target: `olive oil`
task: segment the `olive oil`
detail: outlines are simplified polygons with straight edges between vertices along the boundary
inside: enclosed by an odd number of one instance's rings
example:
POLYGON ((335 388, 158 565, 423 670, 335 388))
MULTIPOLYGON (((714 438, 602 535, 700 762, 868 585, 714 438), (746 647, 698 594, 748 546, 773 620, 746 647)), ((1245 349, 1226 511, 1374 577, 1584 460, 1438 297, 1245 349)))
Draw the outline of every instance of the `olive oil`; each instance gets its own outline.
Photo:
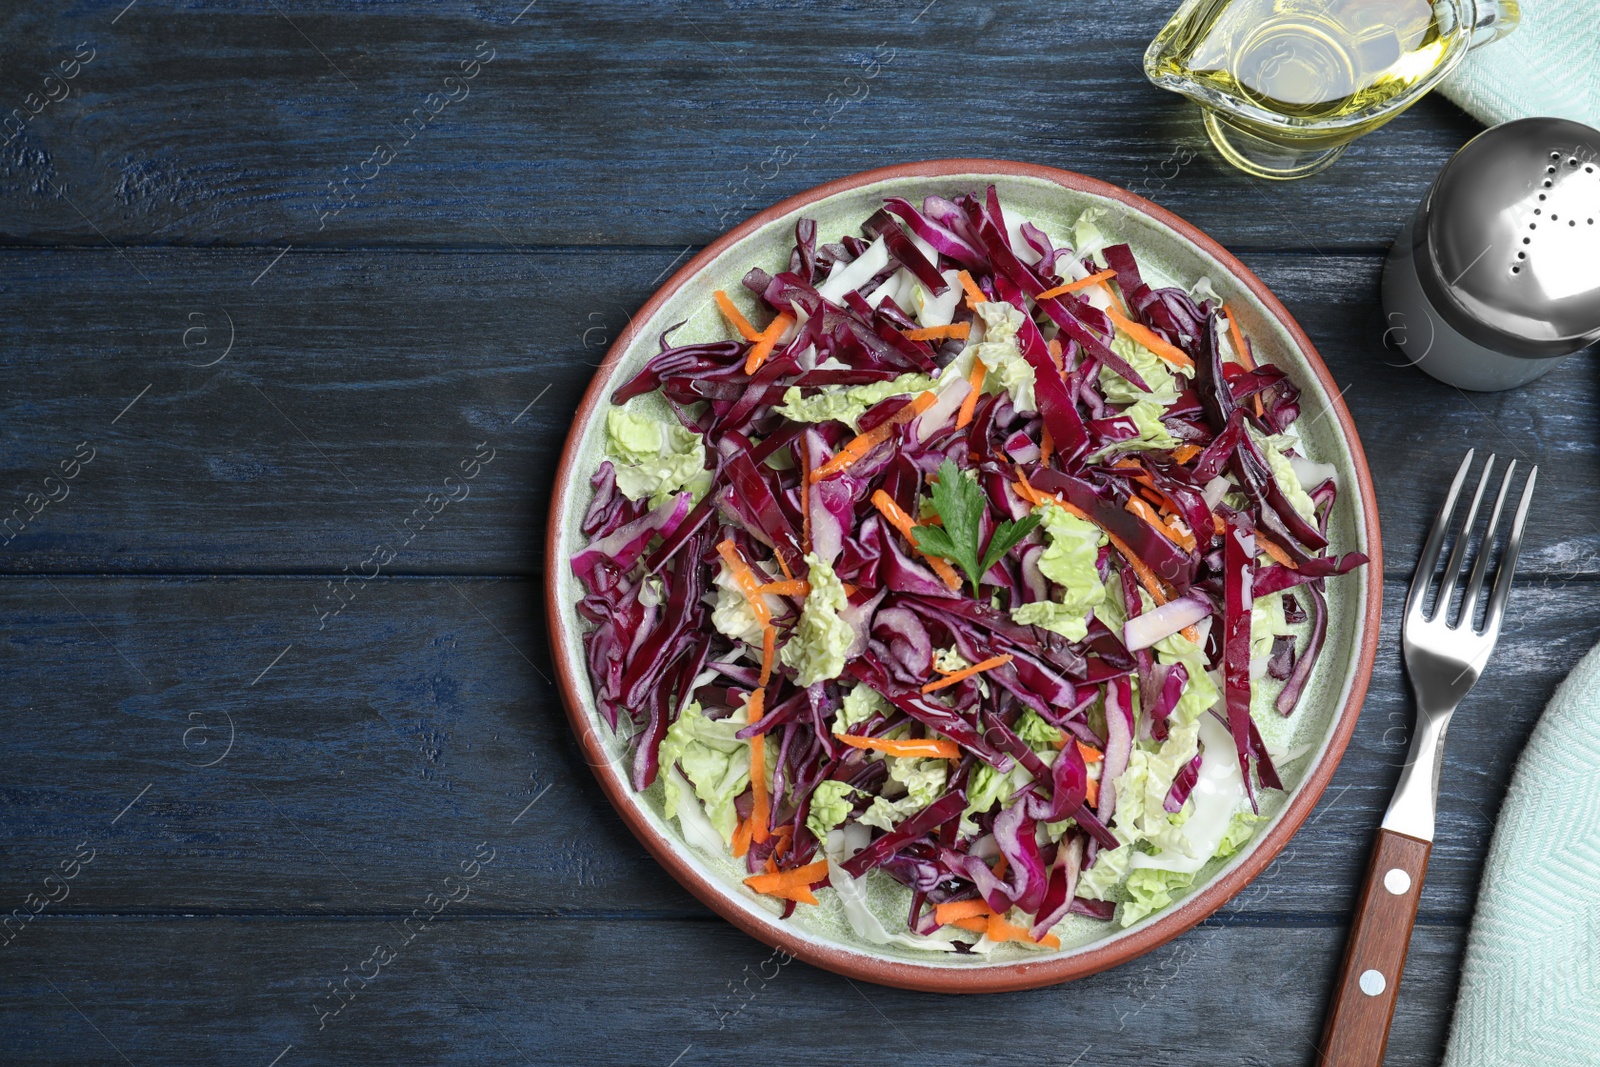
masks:
MULTIPOLYGON (((1326 166, 1348 142, 1384 124, 1437 84, 1472 46, 1472 5, 1465 0, 1188 0, 1155 39, 1145 57, 1145 71, 1155 84, 1187 95, 1205 108, 1207 131, 1227 159, 1249 172, 1275 178, 1300 177, 1326 166)), ((1517 16, 1515 0, 1493 1, 1507 32, 1517 16)))
POLYGON ((1334 0, 1324 3, 1305 0, 1214 0, 1196 5, 1174 34, 1161 64, 1175 74, 1284 118, 1328 121, 1351 117, 1402 97, 1444 63, 1450 39, 1442 32, 1434 5, 1426 0, 1334 0))

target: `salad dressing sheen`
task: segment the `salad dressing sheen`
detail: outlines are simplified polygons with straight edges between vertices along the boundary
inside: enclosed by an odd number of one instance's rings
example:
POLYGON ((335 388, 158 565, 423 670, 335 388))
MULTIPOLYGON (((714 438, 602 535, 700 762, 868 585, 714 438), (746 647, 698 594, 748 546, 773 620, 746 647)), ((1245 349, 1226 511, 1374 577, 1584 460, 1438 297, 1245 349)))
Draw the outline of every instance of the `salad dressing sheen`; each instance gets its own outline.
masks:
POLYGON ((1131 867, 1154 867, 1194 874, 1215 854, 1233 818, 1247 798, 1234 742, 1226 729, 1211 714, 1203 714, 1199 721, 1199 737, 1204 749, 1198 779, 1191 794, 1194 810, 1181 829, 1197 855, 1191 857, 1168 851, 1155 855, 1139 853, 1132 856, 1131 867))

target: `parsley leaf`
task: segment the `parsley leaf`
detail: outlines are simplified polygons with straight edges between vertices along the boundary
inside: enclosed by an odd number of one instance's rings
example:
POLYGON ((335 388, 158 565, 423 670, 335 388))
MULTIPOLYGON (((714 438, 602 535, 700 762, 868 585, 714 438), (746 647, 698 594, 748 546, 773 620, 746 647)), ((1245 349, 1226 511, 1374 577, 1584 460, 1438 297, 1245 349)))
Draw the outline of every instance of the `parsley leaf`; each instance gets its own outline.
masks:
POLYGON ((982 522, 987 506, 985 494, 975 479, 967 477, 950 459, 940 465, 937 483, 931 489, 933 505, 942 522, 943 526, 915 526, 912 531, 917 547, 922 551, 949 559, 965 570, 977 596, 982 576, 1039 524, 1038 516, 1030 515, 1019 521, 1004 521, 998 524, 985 550, 982 541, 982 522))

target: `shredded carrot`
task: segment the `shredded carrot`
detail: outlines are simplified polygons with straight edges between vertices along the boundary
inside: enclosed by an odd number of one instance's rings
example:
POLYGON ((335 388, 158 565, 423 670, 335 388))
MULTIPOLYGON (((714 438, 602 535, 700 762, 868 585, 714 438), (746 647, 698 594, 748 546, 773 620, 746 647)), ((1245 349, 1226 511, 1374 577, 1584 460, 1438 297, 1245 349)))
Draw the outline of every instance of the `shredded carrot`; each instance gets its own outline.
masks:
MULTIPOLYGON (((916 541, 912 534, 914 526, 910 518, 887 493, 880 489, 875 491, 872 498, 873 504, 889 523, 916 547, 916 541)), ((946 585, 953 590, 960 589, 962 583, 959 576, 943 558, 917 550, 946 585)))
POLYGON ((977 305, 988 301, 988 297, 975 282, 967 271, 963 270, 958 275, 958 279, 966 294, 967 303, 969 308, 976 309, 977 305))
POLYGON ((1174 514, 1167 501, 1160 493, 1146 486, 1142 486, 1139 494, 1149 501, 1164 516, 1174 514))
POLYGON ((1291 570, 1299 570, 1298 566, 1282 548, 1257 532, 1255 540, 1256 545, 1278 563, 1291 570))
POLYGON ((775 860, 779 858, 792 847, 794 830, 792 826, 787 824, 774 831, 771 836, 775 843, 771 853, 771 858, 775 860))
POLYGON ((1035 506, 1049 502, 1058 502, 1054 498, 1035 489, 1023 478, 1013 483, 1013 488, 1022 498, 1035 506))
POLYGON ((1059 338, 1052 338, 1047 344, 1047 350, 1051 357, 1054 364, 1059 372, 1065 372, 1065 368, 1063 360, 1063 349, 1059 338))
POLYGON ((1041 433, 1039 464, 1047 466, 1053 455, 1054 443, 1048 427, 1043 427, 1041 433))
POLYGON ((1124 508, 1143 519, 1170 541, 1189 552, 1196 548, 1196 540, 1192 534, 1185 533, 1162 519, 1147 501, 1138 496, 1131 496, 1124 508))
POLYGON ((1180 463, 1187 463, 1188 461, 1201 453, 1202 449, 1195 445, 1189 443, 1185 443, 1172 450, 1172 456, 1180 463))
POLYGON ((1115 277, 1115 271, 1108 269, 1083 278, 1042 292, 1034 299, 1039 300, 1050 299, 1064 294, 1076 292, 1104 282, 1115 277))
POLYGON ((744 316, 733 303, 725 291, 718 290, 713 293, 714 300, 726 320, 746 341, 756 341, 761 338, 761 334, 744 316))
POLYGON ((810 591, 810 585, 808 581, 801 579, 788 580, 771 582, 758 586, 758 593, 785 596, 800 596, 807 595, 810 591))
POLYGON ((751 826, 749 818, 738 821, 733 836, 731 846, 732 855, 736 858, 743 858, 748 851, 751 837, 751 826))
POLYGON ((970 333, 970 323, 958 323, 942 326, 906 330, 901 332, 907 339, 913 341, 927 341, 945 339, 966 339, 970 333))
POLYGON ((1008 861, 1002 853, 993 869, 993 873, 996 878, 1004 878, 1008 868, 1008 861))
POLYGON ((812 549, 812 539, 810 501, 810 452, 803 446, 800 450, 801 456, 800 502, 802 517, 802 547, 808 554, 812 549))
POLYGON ((926 694, 954 684, 985 671, 1008 664, 1014 659, 1011 654, 1003 654, 989 658, 962 670, 957 671, 922 686, 920 691, 926 694))
POLYGON ((953 920, 946 924, 952 926, 981 934, 987 931, 988 918, 987 913, 977 916, 953 920))
POLYGON ((925 758, 960 759, 960 748, 954 741, 939 739, 906 739, 896 740, 847 734, 835 735, 835 739, 851 747, 876 751, 902 758, 925 758))
POLYGON ((974 358, 973 365, 968 377, 969 392, 958 409, 956 428, 963 428, 969 424, 973 416, 976 404, 982 389, 986 374, 986 367, 981 360, 974 358))
POLYGON ((983 899, 971 900, 945 903, 935 906, 935 921, 941 925, 947 925, 961 919, 968 919, 981 916, 986 918, 993 911, 983 899))
POLYGON ((1239 362, 1245 367, 1246 371, 1252 371, 1257 368, 1250 352, 1245 343, 1235 314, 1224 307, 1219 309, 1226 315, 1228 322, 1229 335, 1239 362))
POLYGON ((728 567, 741 591, 747 600, 759 623, 765 627, 770 621, 770 612, 760 592, 761 584, 740 554, 733 540, 729 538, 719 543, 716 548, 728 567))
POLYGON ((1078 740, 1075 744, 1086 765, 1100 762, 1104 759, 1102 750, 1078 740))
MULTIPOLYGON (((1253 357, 1246 345, 1235 314, 1225 308, 1219 308, 1226 314, 1230 338, 1239 362, 1248 371, 1254 371, 1256 367, 1253 357)), ((1251 396, 1254 411, 1258 417, 1264 417, 1264 410, 1260 394, 1251 396)))
MULTIPOLYGON (((1170 344, 1147 327, 1128 318, 1118 307, 1114 294, 1111 301, 1104 310, 1116 326, 1146 348, 1172 365, 1186 369, 1193 368, 1193 361, 1180 349, 1170 344)), ((1102 285, 1109 294, 1110 290, 1102 281, 1102 285)))
POLYGON ((985 933, 991 941, 1020 941, 1039 944, 1053 948, 1060 948, 1059 938, 1052 934, 1047 934, 1037 942, 1033 941, 1026 929, 1008 923, 998 915, 990 915, 985 933))
POLYGON ((774 349, 783 333, 795 322, 794 316, 785 312, 779 314, 760 335, 747 357, 744 370, 747 375, 753 375, 760 367, 774 349))
POLYGON ((1088 807, 1094 807, 1098 805, 1100 782, 1097 778, 1088 778, 1087 783, 1085 802, 1088 807))
POLYGON ((800 867, 771 874, 756 875, 744 879, 745 884, 757 892, 772 895, 783 895, 774 891, 808 887, 812 884, 828 877, 829 871, 827 861, 823 860, 800 867))
POLYGON ((1169 597, 1158 577, 1132 550, 1126 543, 1110 531, 1106 531, 1107 537, 1133 569, 1141 584, 1150 594, 1158 606, 1167 603, 1169 597))
MULTIPOLYGON (((807 885, 785 886, 779 886, 769 889, 759 889, 752 884, 751 888, 766 895, 792 900, 798 903, 818 905, 819 901, 807 885)), ((753 877, 754 878, 775 878, 787 872, 773 870, 753 877)), ((752 879, 746 879, 748 885, 752 879)))
POLYGON ((752 691, 747 699, 746 710, 746 724, 758 722, 764 712, 764 687, 752 691))
POLYGON ((847 468, 866 455, 889 438, 895 427, 923 413, 936 402, 936 394, 927 390, 902 407, 890 418, 872 430, 859 435, 848 443, 828 461, 811 472, 809 480, 815 483, 847 468))
POLYGON ((1125 510, 1136 515, 1164 535, 1168 539, 1177 544, 1177 540, 1162 521, 1160 516, 1147 500, 1139 495, 1130 495, 1124 506, 1125 510))
POLYGON ((763 627, 763 648, 759 684, 763 690, 770 680, 775 656, 775 640, 776 630, 772 625, 768 624, 763 627))
MULTIPOLYGON (((765 740, 763 735, 758 734, 750 738, 750 775, 753 803, 750 818, 752 825, 751 838, 754 843, 764 843, 769 838, 770 807, 765 765, 765 740)), ((756 703, 756 697, 752 694, 751 704, 756 703)), ((763 690, 757 690, 758 695, 763 690)))

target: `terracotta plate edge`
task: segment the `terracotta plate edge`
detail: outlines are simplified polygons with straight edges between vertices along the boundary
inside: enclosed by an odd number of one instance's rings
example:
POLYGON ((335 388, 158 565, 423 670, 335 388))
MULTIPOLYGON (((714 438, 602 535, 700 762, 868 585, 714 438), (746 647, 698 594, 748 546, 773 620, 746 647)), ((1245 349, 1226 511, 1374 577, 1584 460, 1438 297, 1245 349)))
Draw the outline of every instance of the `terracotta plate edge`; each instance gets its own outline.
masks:
POLYGON ((1003 992, 1043 986, 1083 977, 1130 960, 1172 940, 1210 916, 1271 864, 1313 809, 1333 775, 1354 730, 1369 682, 1377 649, 1383 583, 1382 554, 1374 486, 1354 422, 1325 363, 1292 315, 1253 272, 1206 234, 1174 213, 1119 187, 1071 171, 1013 161, 955 158, 895 165, 843 177, 792 196, 756 214, 715 240, 672 275, 647 301, 608 350, 576 409, 556 473, 546 526, 545 599, 552 658, 562 701, 585 758, 614 808, 651 855, 701 902, 754 938, 787 954, 843 975, 907 989, 949 993, 1003 992), (617 772, 593 732, 578 694, 583 683, 563 650, 566 625, 560 598, 560 574, 553 562, 582 431, 606 398, 617 363, 663 303, 727 248, 773 220, 840 193, 888 180, 943 177, 961 174, 1035 178, 1120 202, 1172 229, 1225 266, 1287 331, 1320 383, 1350 451, 1360 489, 1369 563, 1364 569, 1367 593, 1355 671, 1325 748, 1276 823, 1239 864, 1153 922, 1104 946, 1066 955, 965 970, 921 965, 823 945, 760 919, 734 904, 726 888, 701 876, 679 854, 676 844, 657 833, 639 810, 627 777, 617 772))

